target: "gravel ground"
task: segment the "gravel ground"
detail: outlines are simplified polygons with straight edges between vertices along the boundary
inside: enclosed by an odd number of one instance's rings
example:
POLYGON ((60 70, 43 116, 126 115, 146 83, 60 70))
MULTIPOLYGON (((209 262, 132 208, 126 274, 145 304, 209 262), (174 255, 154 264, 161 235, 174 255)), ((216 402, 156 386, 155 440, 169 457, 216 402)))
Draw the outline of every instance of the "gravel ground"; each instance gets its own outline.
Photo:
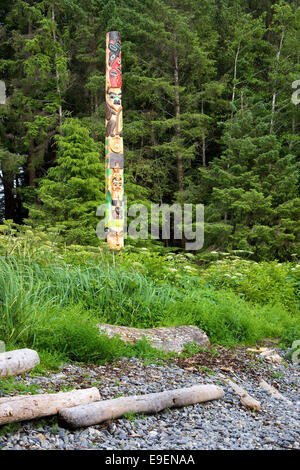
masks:
MULTIPOLYGON (((58 427, 56 417, 19 423, 18 428, 12 432, 0 435, 0 449, 5 450, 43 449, 68 450, 100 449, 111 450, 136 450, 140 449, 159 450, 215 450, 219 449, 242 450, 262 449, 266 450, 295 449, 300 450, 299 402, 299 367, 285 360, 281 365, 271 365, 259 356, 244 349, 227 350, 220 347, 216 347, 188 358, 149 364, 136 359, 127 359, 101 366, 65 365, 59 373, 49 373, 42 377, 26 374, 16 379, 27 385, 34 383, 40 388, 39 392, 65 390, 95 386, 99 388, 102 399, 155 392, 205 383, 221 385, 225 392, 224 399, 178 409, 166 410, 155 415, 141 415, 120 419, 83 429, 72 431, 58 427), (222 381, 222 374, 232 378, 235 382, 244 387, 248 393, 261 402, 261 411, 251 411, 240 404, 239 398, 228 385, 222 381), (259 388, 258 379, 261 377, 277 388, 293 405, 272 396, 259 388)), ((285 352, 277 350, 283 357, 285 352)))

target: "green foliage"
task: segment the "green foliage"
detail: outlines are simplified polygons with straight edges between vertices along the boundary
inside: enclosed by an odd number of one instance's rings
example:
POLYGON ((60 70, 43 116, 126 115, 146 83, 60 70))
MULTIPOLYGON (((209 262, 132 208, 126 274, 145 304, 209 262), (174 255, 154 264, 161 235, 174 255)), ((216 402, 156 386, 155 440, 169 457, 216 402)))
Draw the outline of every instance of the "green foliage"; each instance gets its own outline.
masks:
POLYGON ((223 155, 213 161, 209 169, 201 169, 201 175, 211 188, 211 199, 206 210, 206 229, 207 235, 206 246, 217 242, 220 248, 246 250, 252 252, 255 259, 283 259, 299 253, 300 229, 298 212, 300 201, 298 194, 299 166, 295 154, 290 153, 290 149, 286 148, 275 134, 270 134, 268 130, 267 112, 263 105, 253 105, 251 110, 241 110, 224 125, 225 132, 222 140, 225 150, 223 155))
POLYGON ((32 344, 38 350, 46 351, 52 354, 58 354, 66 361, 78 361, 88 363, 100 363, 114 360, 123 357, 130 357, 134 356, 145 357, 167 357, 167 354, 160 354, 152 348, 149 345, 145 340, 139 342, 134 345, 127 345, 117 337, 110 339, 105 334, 100 334, 95 322, 95 318, 80 308, 75 306, 65 309, 49 310, 47 314, 41 317, 36 325, 32 330, 33 337, 32 344))
POLYGON ((139 414, 132 411, 128 412, 130 413, 124 413, 123 417, 128 420, 131 421, 135 422, 136 418, 140 417, 139 416, 139 414))
POLYGON ((50 169, 47 175, 43 178, 38 191, 38 196, 43 205, 37 204, 30 207, 29 217, 35 226, 43 224, 47 227, 59 226, 64 232, 67 243, 78 242, 83 244, 96 243, 95 228, 97 223, 96 208, 103 199, 104 185, 104 163, 100 163, 99 152, 103 145, 97 145, 89 135, 88 129, 81 125, 80 121, 75 119, 68 119, 61 128, 61 135, 56 135, 57 149, 57 165, 50 169))
POLYGON ((16 393, 20 395, 33 394, 37 394, 38 392, 38 386, 34 384, 26 385, 23 383, 17 380, 13 377, 8 377, 6 378, 0 378, 0 397, 3 396, 10 394, 16 394, 16 393))
POLYGON ((117 255, 94 247, 65 247, 57 242, 48 243, 42 238, 39 258, 32 246, 32 258, 26 241, 27 234, 15 234, 1 235, 2 249, 0 276, 0 338, 11 345, 34 347, 40 352, 42 360, 41 371, 46 367, 55 371, 65 361, 99 362, 125 357, 137 356, 146 358, 167 357, 164 353, 152 349, 145 340, 132 345, 125 345, 119 338, 109 339, 100 334, 96 325, 100 323, 109 323, 135 327, 151 327, 193 324, 203 329, 210 338, 211 342, 227 345, 252 344, 265 337, 281 338, 282 344, 288 346, 300 336, 299 305, 300 280, 299 263, 257 263, 236 258, 217 262, 201 268, 194 263, 197 258, 169 252, 151 252, 144 249, 133 248, 117 255), (7 258, 6 252, 14 252, 7 258))
POLYGON ((10 423, 12 424, 5 425, 0 427, 0 436, 3 436, 7 434, 12 434, 18 431, 18 430, 21 426, 21 424, 19 423, 10 423))
POLYGON ((1 180, 0 215, 4 222, 0 229, 0 336, 9 345, 37 346, 42 358, 41 371, 45 367, 55 370, 65 360, 101 361, 134 354, 150 358, 158 354, 144 341, 128 347, 117 339, 110 340, 98 334, 96 324, 102 322, 142 327, 188 324, 198 325, 208 333, 211 340, 223 344, 250 344, 266 336, 277 336, 286 346, 299 337, 300 271, 298 261, 300 253, 299 142, 299 107, 291 102, 292 83, 299 78, 299 8, 296 2, 277 1, 205 0, 135 0, 36 2, 5 0, 1 6, 0 47, 0 78, 6 82, 7 101, 0 109, 0 168, 1 180), (198 253, 182 253, 180 241, 170 240, 168 249, 157 241, 128 240, 121 253, 112 253, 96 235, 96 209, 104 200, 105 64, 105 31, 119 30, 122 38, 125 178, 125 191, 129 203, 203 203, 205 207, 205 248, 198 253))
MULTIPOLYGON (((104 201, 105 73, 105 31, 119 30, 122 37, 125 180, 125 192, 129 202, 143 202, 148 208, 151 203, 203 203, 205 207, 205 252, 199 252, 203 259, 212 251, 244 250, 252 253, 252 259, 285 261, 300 253, 299 144, 299 107, 291 102, 292 83, 299 78, 300 66, 298 49, 300 25, 298 2, 258 2, 239 0, 145 0, 95 1, 71 0, 56 2, 3 1, 0 37, 0 78, 6 82, 7 104, 0 107, 0 161, 3 189, 0 199, 0 217, 22 224, 29 214, 30 226, 59 226, 68 244, 97 245, 95 208, 104 201)), ((168 245, 180 247, 180 240, 171 240, 168 245)))
MULTIPOLYGON (((44 374, 46 372, 59 372, 61 368, 66 361, 65 355, 59 351, 55 351, 50 348, 47 348, 39 350, 40 363, 34 367, 34 369, 30 371, 30 375, 35 376, 35 375, 39 376, 44 374)), ((32 326, 31 329, 32 331, 32 326)))
POLYGON ((238 294, 248 301, 262 305, 269 304, 281 304, 288 310, 295 312, 299 307, 299 299, 297 291, 299 272, 299 265, 295 265, 286 263, 282 264, 275 262, 264 262, 258 263, 237 258, 232 260, 220 260, 209 266, 204 275, 209 285, 219 289, 228 289, 238 294))
POLYGON ((180 314, 179 307, 174 314, 172 320, 178 324, 194 324, 202 329, 206 332, 213 343, 229 345, 240 344, 253 344, 263 337, 280 337, 285 344, 290 345, 291 337, 298 338, 300 333, 299 314, 293 315, 289 312, 279 305, 274 306, 269 304, 262 306, 258 304, 253 304, 238 297, 233 293, 225 290, 216 291, 212 289, 206 289, 206 290, 194 292, 184 302, 185 315, 180 314))

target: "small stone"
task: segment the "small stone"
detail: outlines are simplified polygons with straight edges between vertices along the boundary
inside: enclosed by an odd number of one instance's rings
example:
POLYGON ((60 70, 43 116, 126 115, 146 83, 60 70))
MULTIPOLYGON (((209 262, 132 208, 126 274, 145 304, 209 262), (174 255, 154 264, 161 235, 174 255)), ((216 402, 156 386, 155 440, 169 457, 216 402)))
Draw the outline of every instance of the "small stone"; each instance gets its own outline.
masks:
MULTIPOLYGON (((101 433, 99 430, 92 428, 90 428, 89 431, 89 438, 94 439, 103 439, 103 430, 101 433)), ((105 430, 108 436, 110 437, 110 433, 109 432, 105 430)))

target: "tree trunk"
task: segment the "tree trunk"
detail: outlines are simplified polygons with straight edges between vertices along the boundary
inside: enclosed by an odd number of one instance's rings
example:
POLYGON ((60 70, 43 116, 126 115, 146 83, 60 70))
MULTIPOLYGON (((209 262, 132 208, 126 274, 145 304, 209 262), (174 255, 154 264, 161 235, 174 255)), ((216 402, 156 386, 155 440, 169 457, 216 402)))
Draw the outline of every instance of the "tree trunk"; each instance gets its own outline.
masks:
POLYGON ((144 395, 127 397, 123 397, 75 407, 71 409, 61 409, 58 414, 59 421, 67 427, 74 428, 94 425, 104 421, 120 417, 127 413, 156 413, 166 408, 179 407, 185 406, 216 399, 222 398, 224 395, 222 388, 214 385, 196 385, 189 388, 178 389, 144 395))
MULTIPOLYGON (((273 131, 274 127, 274 120, 276 105, 277 96, 276 85, 276 80, 275 80, 273 92, 272 101, 271 121, 270 124, 270 135, 273 131)), ((283 29, 281 36, 280 43, 276 58, 276 70, 278 69, 281 53, 282 48, 285 34, 285 30, 283 29)))
POLYGON ((40 363, 40 360, 37 352, 33 350, 29 349, 20 349, 18 350, 8 351, 0 354, 0 377, 16 375, 22 374, 24 372, 31 369, 36 365, 40 363))
POLYGON ((30 139, 30 141, 28 153, 28 162, 27 166, 28 180, 28 185, 31 186, 35 186, 35 182, 36 172, 34 161, 34 146, 33 139, 30 139))
MULTIPOLYGON (((97 38, 96 31, 94 35, 93 34, 92 42, 93 58, 98 59, 97 44, 97 38)), ((99 106, 98 99, 98 88, 94 93, 94 107, 93 112, 97 112, 99 106)), ((94 75, 98 74, 97 73, 97 69, 96 64, 97 63, 93 62, 92 70, 94 75)), ((92 24, 95 32, 95 18, 93 14, 92 19, 92 24)))
POLYGON ((241 41, 239 41, 238 48, 235 57, 234 67, 234 71, 233 82, 234 80, 233 86, 232 97, 231 102, 232 106, 231 119, 233 116, 233 107, 235 99, 236 88, 236 84, 237 72, 237 67, 239 56, 240 51, 241 41))
MULTIPOLYGON (((202 166, 205 167, 206 167, 206 140, 205 129, 203 129, 202 136, 202 166)), ((204 103, 202 98, 201 105, 201 110, 202 116, 204 113, 204 103)))
POLYGON ((16 187, 16 191, 15 210, 15 217, 14 219, 17 224, 22 224, 22 214, 23 210, 22 203, 20 195, 20 193, 18 190, 20 186, 19 177, 17 174, 15 178, 16 187))
POLYGON ((295 116, 293 116, 292 119, 292 131, 291 138, 289 144, 289 149, 292 150, 294 143, 293 137, 295 134, 295 116))
POLYGON ((2 169, 2 181, 4 193, 5 216, 5 219, 13 219, 14 221, 15 214, 15 210, 14 187, 14 174, 10 171, 6 171, 2 169))
MULTIPOLYGON (((175 118, 178 119, 180 118, 180 107, 179 84, 179 78, 178 59, 178 55, 176 49, 173 54, 174 66, 174 74, 175 96, 175 118)), ((183 164, 182 157, 179 153, 177 156, 177 174, 178 188, 179 192, 183 192, 183 164)), ((175 130, 176 136, 179 140, 181 137, 181 127, 179 123, 175 125, 175 130)), ((176 33, 174 33, 174 41, 176 42, 177 38, 176 37, 176 33)))
POLYGON ((93 388, 78 390, 74 390, 69 392, 49 393, 37 395, 31 395, 0 399, 0 425, 47 416, 54 415, 61 409, 66 409, 69 407, 74 407, 100 400, 100 395, 97 388, 93 387, 93 388))
MULTIPOLYGON (((61 101, 61 100, 60 77, 58 67, 56 62, 55 64, 56 84, 57 93, 59 97, 59 101, 60 103, 58 108, 59 122, 59 126, 63 125, 62 124, 62 119, 63 115, 61 101)), ((53 24, 53 28, 52 32, 53 42, 56 43, 57 41, 55 29, 55 13, 54 2, 52 5, 51 16, 51 17, 53 24)), ((57 53, 55 53, 55 61, 57 61, 57 53)))
MULTIPOLYGON (((179 81, 179 77, 178 54, 175 48, 173 56, 174 62, 174 74, 175 96, 175 118, 180 120, 180 102, 179 88, 180 84, 179 81)), ((180 195, 184 190, 183 183, 183 161, 182 156, 179 152, 177 155, 177 175, 178 189, 180 195)), ((175 125, 175 129, 176 137, 179 140, 181 137, 181 127, 179 123, 175 125)), ((183 234, 182 236, 181 243, 181 247, 184 248, 185 244, 185 238, 183 234)), ((175 43, 177 41, 176 32, 173 35, 175 43)))

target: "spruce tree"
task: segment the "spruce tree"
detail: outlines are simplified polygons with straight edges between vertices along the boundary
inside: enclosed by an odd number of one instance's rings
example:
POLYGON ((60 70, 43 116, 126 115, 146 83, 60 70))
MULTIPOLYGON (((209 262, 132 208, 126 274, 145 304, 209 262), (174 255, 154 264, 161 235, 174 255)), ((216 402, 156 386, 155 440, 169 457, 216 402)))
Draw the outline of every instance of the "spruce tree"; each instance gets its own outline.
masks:
POLYGON ((66 119, 61 128, 61 133, 54 136, 57 143, 57 158, 56 165, 49 169, 48 173, 41 181, 38 191, 39 203, 29 206, 30 223, 36 226, 53 227, 57 226, 61 228, 68 243, 97 244, 97 239, 95 230, 98 222, 96 215, 96 210, 99 205, 104 202, 104 161, 100 162, 100 154, 103 150, 103 145, 97 143, 90 137, 88 129, 82 125, 78 119, 66 119))
POLYGON ((269 133, 268 108, 261 104, 257 104, 249 110, 240 110, 233 119, 229 119, 225 126, 222 142, 224 149, 222 156, 213 161, 208 171, 201 170, 202 177, 210 189, 209 203, 206 209, 206 246, 243 250, 253 253, 256 259, 281 258, 282 254, 291 255, 300 251, 299 239, 299 224, 294 218, 297 213, 300 201, 298 192, 299 170, 295 155, 289 152, 288 148, 282 144, 276 135, 269 133))

